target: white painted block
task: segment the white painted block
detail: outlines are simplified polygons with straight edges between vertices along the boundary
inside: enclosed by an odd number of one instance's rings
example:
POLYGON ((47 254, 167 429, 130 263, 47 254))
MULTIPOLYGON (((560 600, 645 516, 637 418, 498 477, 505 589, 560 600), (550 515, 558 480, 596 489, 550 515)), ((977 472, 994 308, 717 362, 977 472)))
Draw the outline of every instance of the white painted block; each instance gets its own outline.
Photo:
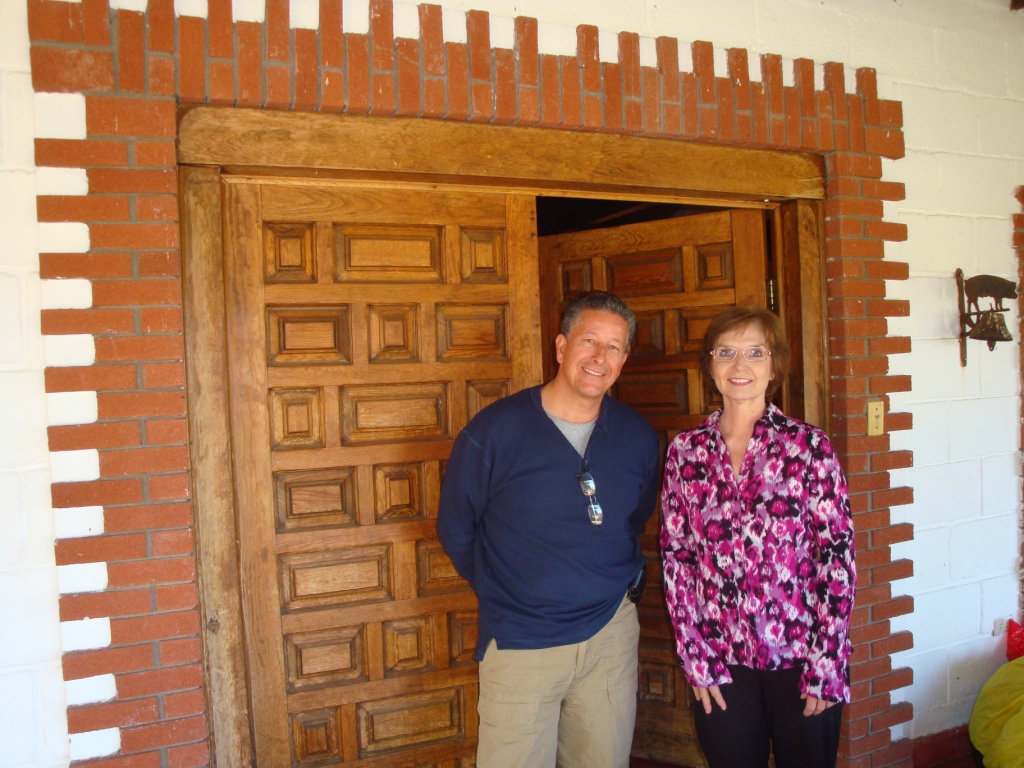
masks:
POLYGON ((85 103, 84 94, 36 93, 34 105, 35 134, 36 138, 67 139, 83 139, 87 138, 85 103))
POLYGON ((968 354, 968 367, 960 367, 958 340, 954 338, 944 339, 921 339, 913 338, 914 351, 908 354, 890 356, 890 375, 911 375, 913 392, 899 394, 898 402, 918 402, 980 396, 980 386, 978 379, 978 357, 968 354))
POLYGON ((0 467, 24 467, 33 463, 46 463, 49 452, 46 433, 41 421, 45 406, 45 398, 43 374, 41 370, 0 371, 0 390, 5 394, 0 400, 0 433, 9 437, 0 442, 0 467))
POLYGON ((1005 514, 1020 509, 1021 495, 1021 486, 1019 474, 1021 465, 1020 454, 1015 452, 986 457, 981 462, 982 513, 987 516, 1005 514))
POLYGON ((27 670, 10 671, 0 670, 0 691, 5 692, 0 697, 0 742, 4 747, 0 756, 0 765, 4 768, 12 768, 35 765, 35 746, 34 742, 39 726, 34 708, 25 704, 35 702, 36 682, 31 671, 27 670))
POLYGON ((957 524, 952 527, 950 575, 956 581, 1015 572, 1020 559, 1018 515, 1012 514, 982 518, 957 524))
POLYGON ((420 35, 419 12, 417 5, 402 3, 393 3, 393 33, 396 38, 402 38, 418 40, 420 35))
POLYGON ((80 309, 92 307, 92 281, 85 279, 49 279, 40 281, 41 291, 41 309, 80 309))
POLYGON ((6 122, 7 134, 2 162, 6 167, 30 170, 34 167, 34 123, 33 116, 35 97, 31 76, 26 67, 25 71, 8 71, 3 73, 3 102, 7 115, 6 122))
POLYGON ((915 525, 914 541, 894 544, 892 554, 893 559, 908 558, 914 561, 914 576, 900 580, 892 586, 895 594, 913 594, 947 585, 950 579, 950 546, 951 528, 947 524, 927 528, 915 525))
POLYGON ((53 482, 81 482, 95 480, 100 477, 100 471, 98 449, 85 449, 84 450, 58 451, 51 453, 51 471, 53 482))
POLYGON ((914 454, 914 465, 918 467, 944 463, 950 461, 949 410, 950 405, 948 401, 900 404, 893 402, 893 409, 902 412, 908 411, 913 415, 914 430, 904 430, 890 433, 892 450, 911 450, 914 454))
POLYGON ((938 87, 981 95, 1005 96, 1007 75, 1006 47, 989 36, 970 31, 961 25, 942 25, 935 30, 936 57, 935 77, 938 87))
MULTIPOLYGON (((48 664, 35 667, 38 693, 38 704, 34 713, 39 722, 39 734, 36 739, 37 757, 41 768, 66 768, 69 760, 69 746, 66 695, 66 688, 60 656, 56 656, 54 660, 48 664)), ((52 632, 55 636, 59 636, 59 628, 55 622, 52 632)))
POLYGON ((12 364, 25 361, 29 340, 23 336, 22 314, 24 310, 22 298, 23 284, 17 276, 9 274, 0 274, 0 326, 4 331, 0 336, 0 364, 12 364))
MULTIPOLYGON (((369 30, 369 0, 350 0, 343 4, 343 28, 346 33, 359 34, 367 34, 369 30)), ((446 41, 455 42, 448 37, 448 28, 443 19, 447 12, 442 12, 444 36, 446 41)), ((465 15, 455 13, 463 18, 462 29, 462 34, 465 39, 465 15)), ((250 0, 251 3, 259 0, 250 0)))
MULTIPOLYGON (((724 3, 719 0, 687 0, 687 2, 668 2, 646 3, 635 9, 624 2, 621 9, 616 8, 617 18, 609 21, 619 21, 623 29, 632 29, 640 19, 646 18, 643 31, 653 37, 663 35, 680 38, 680 68, 684 71, 693 71, 688 40, 711 41, 724 48, 739 47, 752 49, 749 59, 752 68, 751 79, 760 81, 760 70, 756 50, 783 54, 794 47, 792 39, 786 42, 786 51, 775 47, 765 48, 763 42, 758 39, 760 23, 766 27, 765 32, 777 43, 773 5, 764 12, 752 12, 751 6, 732 2, 724 3)), ((604 21, 597 22, 604 26, 604 21)))
POLYGON ((60 626, 63 640, 63 649, 65 653, 74 651, 106 647, 110 645, 111 639, 110 622, 109 618, 96 618, 61 622, 60 626))
MULTIPOLYGON (((987 632, 991 633, 995 620, 1015 618, 1018 622, 1022 622, 1022 613, 1018 604, 1019 572, 1015 570, 998 576, 985 579, 980 582, 982 598, 982 609, 980 629, 983 635, 987 632)), ((1005 647, 1005 635, 997 639, 1005 647)))
POLYGON ((900 690, 903 700, 912 703, 916 713, 918 709, 924 710, 948 704, 948 677, 947 673, 948 655, 948 648, 937 648, 922 652, 916 649, 896 655, 892 660, 893 668, 909 667, 914 670, 914 685, 900 690))
POLYGON ((915 639, 915 647, 923 652, 940 648, 979 637, 980 597, 980 588, 976 583, 935 590, 914 595, 915 609, 912 627, 915 639))
MULTIPOLYGON (((54 543, 55 539, 53 518, 51 508, 51 477, 48 465, 41 464, 33 468, 22 470, 20 474, 22 515, 26 519, 30 562, 37 566, 52 570, 55 566, 54 543)), ((53 581, 53 573, 46 577, 53 581)))
MULTIPOLYGON (((999 343, 994 350, 989 350, 986 343, 972 340, 968 340, 968 356, 977 359, 981 396, 999 398, 1018 397, 1020 390, 1019 355, 1019 317, 1015 311, 1006 314, 1006 322, 1015 341, 1007 343, 999 343)), ((1018 418, 1019 410, 1010 418, 1018 418)))
POLYGON ((48 424, 52 426, 93 423, 97 421, 98 415, 98 405, 96 392, 68 392, 47 394, 48 424))
POLYGON ((578 48, 576 31, 575 27, 566 26, 539 21, 538 26, 538 53, 559 56, 565 56, 576 57, 578 48))
POLYGON ((292 28, 299 28, 316 30, 319 26, 319 0, 289 0, 289 23, 292 28))
MULTIPOLYGON (((886 243, 887 256, 893 259, 907 262, 912 277, 928 277, 951 278, 957 268, 963 268, 968 277, 974 274, 970 264, 965 264, 965 259, 973 260, 975 241, 975 217, 905 211, 900 213, 899 222, 908 226, 908 240, 902 243, 886 243)), ((887 288, 896 288, 891 281, 887 288)))
MULTIPOLYGON (((601 62, 606 63, 618 63, 618 34, 610 30, 600 29, 598 34, 599 56, 601 62)), ((680 58, 690 62, 689 57, 684 57, 681 52, 680 58)), ((680 64, 682 70, 682 61, 680 64)), ((692 70, 692 63, 690 67, 692 70)))
MULTIPOLYGON (((1020 404, 1017 398, 1005 397, 961 400, 950 403, 950 454, 953 461, 1015 452, 1018 446, 1020 428, 1019 423, 1020 404)), ((990 353, 984 345, 974 342, 975 347, 981 347, 984 355, 990 353)))
POLYGON ((929 526, 969 519, 980 516, 980 463, 977 459, 944 464, 898 470, 893 473, 893 487, 908 486, 914 488, 914 500, 912 504, 893 507, 891 513, 894 522, 912 522, 920 526, 929 526))
POLYGON ((70 755, 72 761, 89 759, 114 754, 120 750, 120 732, 118 728, 111 728, 98 731, 70 734, 70 755))
POLYGON ((63 565, 56 568, 60 594, 73 594, 97 592, 106 589, 109 585, 107 564, 102 562, 63 565))
POLYGON ((40 223, 38 227, 38 246, 41 253, 84 253, 88 252, 90 245, 89 229, 87 224, 79 222, 51 222, 47 223, 40 223))
POLYGON ((1005 663, 1005 645, 1001 642, 1002 638, 984 637, 978 640, 952 646, 949 650, 950 676, 950 700, 955 701, 964 699, 974 700, 982 686, 1001 664, 1005 663))
POLYGON ((59 619, 56 576, 52 567, 38 566, 0 572, 0 592, 4 597, 4 617, 0 625, 0 646, 3 650, 3 664, 9 667, 27 666, 46 663, 59 657, 61 649, 60 636, 56 633, 59 619))
POLYGON ((946 210, 985 216, 1009 216, 1020 211, 1020 205, 1012 197, 1014 174, 1013 166, 1001 158, 971 157, 960 155, 943 155, 942 160, 942 176, 940 195, 946 210))
POLYGON ((791 58, 783 57, 781 62, 782 66, 783 84, 786 87, 795 87, 795 79, 794 60, 791 58))
POLYGON ((104 533, 104 511, 102 506, 88 506, 90 507, 63 508, 53 509, 55 535, 57 539, 66 539, 86 537, 98 535, 104 533))
MULTIPOLYGON (((915 339, 922 338, 956 338, 959 332, 957 306, 955 298, 956 286, 953 275, 950 271, 946 277, 911 276, 908 280, 886 282, 887 298, 910 301, 910 315, 903 317, 892 317, 888 319, 889 335, 910 336, 915 339)), ((913 353, 899 356, 911 357, 913 353)))
POLYGON ((0 170, 0 223, 4 236, 1 247, 3 252, 2 260, 4 264, 38 268, 38 234, 36 225, 35 190, 35 179, 30 170, 0 170))
MULTIPOLYGON (((975 240, 973 249, 974 261, 972 265, 963 267, 968 277, 977 274, 993 274, 1007 276, 1014 280, 1016 273, 1016 257, 1012 247, 1013 227, 1011 217, 984 217, 975 219, 975 240)), ((1008 194, 1013 190, 1007 190, 1008 194)))
POLYGON ((493 48, 500 49, 515 50, 515 21, 512 17, 490 14, 489 23, 491 44, 493 48))
MULTIPOLYGON (((208 5, 207 0, 174 0, 175 14, 180 17, 185 16, 200 18, 208 18, 208 5)), ((237 6, 237 3, 232 4, 237 6)))
POLYGON ((4 3, 3 8, 5 23, 0 25, 0 71, 29 71, 30 63, 27 16, 27 8, 25 3, 4 3))
POLYGON ((1024 100, 1024 48, 1018 45, 1010 45, 1008 49, 1008 96, 1013 99, 1024 100))
POLYGON ((639 39, 639 51, 640 65, 643 67, 650 67, 655 68, 658 66, 656 42, 654 38, 642 36, 639 39))
POLYGON ((67 706, 75 706, 112 700, 117 696, 116 682, 113 674, 105 674, 92 677, 67 681, 67 706))
POLYGON ((976 154, 979 146, 979 107, 978 98, 971 94, 929 87, 906 85, 902 89, 904 121, 904 134, 908 149, 966 154, 976 154))
POLYGON ((947 730, 955 725, 967 723, 974 704, 975 696, 964 699, 952 701, 944 705, 930 709, 914 709, 914 716, 911 726, 910 738, 918 738, 947 730))
POLYGON ((66 196, 79 196, 88 194, 88 178, 86 169, 78 168, 41 167, 36 169, 36 193, 41 196, 47 195, 66 196))
MULTIPOLYGON (((265 3, 261 0, 233 0, 232 6, 234 22, 247 21, 261 23, 265 20, 265 3)), ((368 0, 352 0, 344 3, 344 12, 346 15, 346 22, 350 4, 357 6, 366 4, 368 0)), ((346 31, 351 31, 346 28, 346 31)))
POLYGON ((110 6, 113 11, 114 9, 138 12, 145 12, 147 7, 147 0, 110 0, 110 6))
POLYGON ((1024 139, 1019 128, 1024 122, 1024 100, 980 98, 979 103, 979 120, 982 127, 980 134, 980 148, 982 154, 1018 159, 1024 158, 1024 139))
POLYGON ((903 211, 913 210, 923 213, 956 210, 946 206, 941 194, 942 188, 943 168, 941 156, 936 153, 916 151, 909 148, 904 158, 894 165, 892 174, 886 176, 886 181, 903 182, 906 186, 906 198, 900 204, 903 211))
POLYGON ((0 505, 0 529, 5 533, 0 538, 0 569, 22 567, 30 565, 27 542, 27 527, 26 512, 21 502, 20 485, 20 473, 16 472, 0 471, 0 498, 4 499, 4 503, 0 505))
POLYGON ((48 367, 86 366, 92 365, 95 361, 95 337, 87 334, 71 334, 59 336, 42 336, 45 360, 48 367))

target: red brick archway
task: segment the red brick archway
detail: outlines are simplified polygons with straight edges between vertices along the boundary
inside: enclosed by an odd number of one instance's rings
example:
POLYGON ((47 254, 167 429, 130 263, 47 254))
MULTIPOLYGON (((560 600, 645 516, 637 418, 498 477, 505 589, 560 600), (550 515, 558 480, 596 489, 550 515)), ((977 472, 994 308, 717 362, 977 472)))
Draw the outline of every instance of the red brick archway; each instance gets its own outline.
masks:
MULTIPOLYGON (((882 181, 882 159, 903 157, 902 105, 878 98, 873 69, 856 71, 856 93, 847 93, 843 65, 825 63, 824 89, 815 90, 813 60, 794 61, 794 86, 784 86, 782 57, 760 55, 760 82, 751 82, 747 50, 729 49, 727 73, 715 73, 712 43, 691 44, 692 71, 681 71, 678 41, 657 38, 657 67, 641 66, 639 36, 621 32, 616 64, 599 60, 597 27, 579 26, 577 56, 538 54, 538 21, 516 18, 514 50, 491 49, 488 13, 467 13, 467 43, 445 43, 439 6, 419 6, 420 39, 394 39, 391 0, 370 0, 370 34, 344 33, 341 0, 320 0, 320 30, 290 29, 288 0, 267 0, 265 23, 233 22, 230 0, 209 0, 208 18, 175 17, 173 0, 150 0, 148 12, 111 11, 107 0, 28 0, 34 90, 85 94, 88 138, 81 140, 37 139, 36 165, 87 169, 88 195, 38 198, 40 222, 80 221, 89 225, 91 248, 87 254, 41 253, 41 278, 84 278, 93 281, 93 307, 42 311, 43 334, 93 334, 97 360, 92 366, 46 369, 47 392, 96 391, 100 416, 95 424, 50 428, 50 450, 99 449, 101 480, 53 484, 54 507, 104 506, 105 534, 57 542, 57 564, 107 562, 110 585, 105 592, 61 597, 61 619, 111 617, 111 647, 65 655, 66 680, 113 673, 118 684, 116 700, 68 709, 71 733, 119 727, 122 755, 100 765, 155 765, 205 765, 209 759, 192 537, 185 410, 175 155, 176 111, 179 103, 418 117, 601 132, 819 153, 827 161, 826 234, 833 436, 849 476, 856 519, 860 587, 855 615, 854 702, 847 710, 841 765, 910 766, 911 744, 891 742, 889 728, 912 717, 909 703, 893 704, 889 693, 912 682, 910 669, 892 669, 891 655, 913 645, 909 632, 892 633, 889 619, 913 611, 912 598, 893 596, 890 582, 911 575, 911 563, 891 559, 890 545, 912 538, 911 525, 890 525, 889 507, 911 502, 911 489, 891 487, 889 470, 911 466, 911 453, 891 451, 888 436, 866 436, 866 401, 910 388, 909 376, 888 376, 888 355, 910 351, 910 339, 887 337, 887 317, 908 314, 908 302, 885 299, 885 280, 907 279, 908 265, 884 259, 884 242, 906 239, 905 226, 882 221, 883 202, 904 199, 904 185, 882 181)), ((887 414, 888 430, 910 429, 910 414, 887 414)))

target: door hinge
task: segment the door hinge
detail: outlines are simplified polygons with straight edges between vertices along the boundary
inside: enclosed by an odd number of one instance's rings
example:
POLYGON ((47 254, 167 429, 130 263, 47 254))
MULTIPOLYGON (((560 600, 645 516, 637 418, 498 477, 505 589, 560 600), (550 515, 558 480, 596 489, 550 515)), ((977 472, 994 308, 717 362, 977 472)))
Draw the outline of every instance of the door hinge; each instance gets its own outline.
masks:
POLYGON ((778 311, 776 292, 776 283, 774 278, 768 278, 766 281, 766 300, 768 309, 772 311, 778 311))

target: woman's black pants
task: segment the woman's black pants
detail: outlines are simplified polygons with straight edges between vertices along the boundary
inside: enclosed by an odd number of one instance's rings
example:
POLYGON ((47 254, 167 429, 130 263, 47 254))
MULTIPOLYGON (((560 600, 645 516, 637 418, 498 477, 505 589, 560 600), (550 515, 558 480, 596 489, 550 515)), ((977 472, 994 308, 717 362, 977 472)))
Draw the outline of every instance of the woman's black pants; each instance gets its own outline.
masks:
POLYGON ((804 717, 805 700, 800 698, 799 684, 801 673, 799 668, 771 671, 758 671, 742 666, 728 666, 733 682, 719 687, 727 706, 725 712, 712 699, 712 712, 708 716, 699 701, 692 705, 698 739, 711 768, 767 768, 770 749, 774 754, 776 768, 835 768, 840 734, 842 705, 838 703, 820 714, 804 717))

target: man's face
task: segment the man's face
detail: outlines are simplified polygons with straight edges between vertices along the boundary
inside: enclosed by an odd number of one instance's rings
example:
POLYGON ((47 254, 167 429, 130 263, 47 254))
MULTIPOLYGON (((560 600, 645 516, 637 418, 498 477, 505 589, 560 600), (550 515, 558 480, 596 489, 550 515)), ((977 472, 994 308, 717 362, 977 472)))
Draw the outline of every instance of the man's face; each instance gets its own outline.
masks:
POLYGON ((578 395, 590 399, 601 399, 616 381, 627 358, 628 324, 620 315, 611 312, 587 309, 583 311, 568 337, 560 333, 555 341, 557 360, 560 366, 558 373, 578 395))

